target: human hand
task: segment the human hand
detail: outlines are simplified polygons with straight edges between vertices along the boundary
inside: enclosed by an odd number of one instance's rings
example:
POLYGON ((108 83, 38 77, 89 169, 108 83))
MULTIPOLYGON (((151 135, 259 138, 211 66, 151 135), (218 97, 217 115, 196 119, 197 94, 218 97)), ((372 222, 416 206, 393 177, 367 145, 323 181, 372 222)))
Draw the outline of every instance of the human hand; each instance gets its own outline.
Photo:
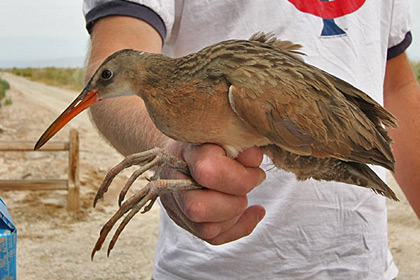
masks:
MULTIPOLYGON (((265 172, 259 168, 263 157, 262 151, 256 147, 244 151, 235 159, 228 158, 223 148, 215 144, 192 145, 175 142, 170 142, 166 149, 185 160, 189 167, 191 175, 197 183, 207 188, 202 190, 190 190, 166 194, 161 196, 161 201, 169 216, 180 226, 194 235, 214 245, 223 244, 249 235, 265 215, 265 210, 261 205, 248 206, 247 194, 265 179, 265 172)), ((184 174, 171 170, 167 170, 162 174, 167 178, 185 178, 184 174)))

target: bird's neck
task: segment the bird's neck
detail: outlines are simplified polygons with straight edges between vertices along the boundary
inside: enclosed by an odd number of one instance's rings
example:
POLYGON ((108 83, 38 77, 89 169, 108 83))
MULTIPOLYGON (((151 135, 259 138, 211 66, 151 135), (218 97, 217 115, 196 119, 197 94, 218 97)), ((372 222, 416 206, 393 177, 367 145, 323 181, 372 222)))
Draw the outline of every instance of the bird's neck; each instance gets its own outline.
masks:
POLYGON ((149 56, 145 62, 146 76, 145 84, 147 84, 147 89, 152 95, 165 92, 169 93, 168 89, 173 89, 185 86, 186 83, 192 85, 194 84, 201 88, 206 87, 210 87, 214 84, 219 83, 222 74, 213 69, 218 69, 215 66, 216 61, 212 59, 208 59, 202 52, 198 52, 179 58, 173 58, 160 54, 154 54, 149 56))
POLYGON ((160 89, 165 88, 175 81, 173 73, 176 68, 175 60, 169 57, 162 54, 149 54, 149 56, 143 61, 144 65, 145 73, 142 73, 145 84, 147 88, 154 89, 160 89))

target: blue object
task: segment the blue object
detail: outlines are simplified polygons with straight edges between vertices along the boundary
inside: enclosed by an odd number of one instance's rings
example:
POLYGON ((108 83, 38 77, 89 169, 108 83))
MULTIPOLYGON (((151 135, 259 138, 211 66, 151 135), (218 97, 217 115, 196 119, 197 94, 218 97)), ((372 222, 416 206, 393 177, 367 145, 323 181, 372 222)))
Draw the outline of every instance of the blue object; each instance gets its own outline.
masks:
POLYGON ((17 232, 16 228, 12 222, 11 218, 4 203, 0 197, 0 280, 16 280, 16 250, 17 232))
POLYGON ((321 36, 334 36, 346 34, 335 22, 334 19, 323 19, 323 24, 324 24, 321 36))

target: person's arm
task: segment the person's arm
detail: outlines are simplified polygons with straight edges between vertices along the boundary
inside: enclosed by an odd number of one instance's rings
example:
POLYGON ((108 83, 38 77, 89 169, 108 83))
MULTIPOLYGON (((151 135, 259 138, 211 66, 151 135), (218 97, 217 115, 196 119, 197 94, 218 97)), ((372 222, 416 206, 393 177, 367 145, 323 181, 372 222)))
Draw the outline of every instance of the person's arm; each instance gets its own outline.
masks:
MULTIPOLYGON (((124 155, 132 154, 132 153, 153 148, 154 145, 161 145, 165 141, 165 137, 156 131, 155 126, 149 118, 144 118, 141 128, 137 125, 147 112, 141 98, 134 96, 130 96, 109 100, 105 100, 91 107, 90 112, 94 121, 96 126, 105 137, 118 151, 124 155)), ((91 35, 91 43, 89 59, 86 69, 86 81, 90 78, 103 61, 110 55, 115 52, 122 49, 135 49, 150 52, 161 52, 162 46, 162 41, 157 31, 150 25, 136 18, 120 16, 110 16, 99 20, 94 26, 91 35)))
POLYGON ((396 160, 396 168, 395 177, 400 186, 418 217, 420 218, 420 87, 411 69, 405 53, 389 60, 387 64, 384 86, 384 97, 385 107, 395 115, 398 119, 398 128, 390 130, 390 133, 395 142, 392 147, 396 160))
MULTIPOLYGON (((179 225, 193 234, 212 244, 219 244, 228 242, 250 234, 265 213, 265 209, 257 205, 248 207, 246 194, 265 179, 265 174, 259 167, 262 160, 262 153, 260 149, 254 148, 245 151, 235 160, 227 157, 225 151, 217 145, 208 144, 197 146, 179 143, 168 138, 158 131, 149 117, 141 97, 123 97, 100 102, 91 108, 92 118, 99 130, 118 151, 125 155, 149 149, 156 146, 163 147, 187 161, 192 176, 196 181, 208 189, 187 191, 162 196, 161 200, 170 217, 179 225)), ((90 78, 103 60, 117 50, 128 48, 151 52, 160 52, 162 43, 160 36, 154 28, 139 19, 119 16, 102 18, 95 23, 91 36, 91 51, 86 73, 86 78, 90 78)), ((177 178, 183 175, 173 171, 167 171, 165 177, 177 178)))

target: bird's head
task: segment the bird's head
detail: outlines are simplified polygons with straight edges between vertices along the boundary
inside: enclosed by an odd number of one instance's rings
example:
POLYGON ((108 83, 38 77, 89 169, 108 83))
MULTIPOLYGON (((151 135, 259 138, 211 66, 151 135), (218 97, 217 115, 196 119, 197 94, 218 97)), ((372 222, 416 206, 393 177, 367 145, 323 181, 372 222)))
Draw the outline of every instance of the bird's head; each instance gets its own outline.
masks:
POLYGON ((142 68, 140 64, 145 53, 132 50, 121 50, 108 57, 97 70, 80 94, 47 129, 39 139, 36 144, 34 149, 37 150, 47 142, 51 138, 66 124, 72 119, 87 108, 100 101, 106 99, 123 96, 134 95, 136 91, 132 88, 133 84, 128 81, 133 75, 137 75, 139 70, 142 68))

